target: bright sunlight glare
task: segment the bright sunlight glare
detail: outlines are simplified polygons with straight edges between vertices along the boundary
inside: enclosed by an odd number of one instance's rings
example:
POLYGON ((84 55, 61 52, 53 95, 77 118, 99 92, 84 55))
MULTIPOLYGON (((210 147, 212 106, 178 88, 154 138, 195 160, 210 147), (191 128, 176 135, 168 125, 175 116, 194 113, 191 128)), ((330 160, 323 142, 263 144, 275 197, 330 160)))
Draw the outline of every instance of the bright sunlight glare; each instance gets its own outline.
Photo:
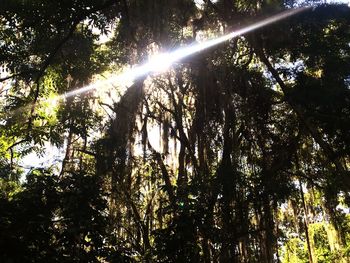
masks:
MULTIPOLYGON (((129 68, 123 72, 114 74, 104 79, 95 81, 85 86, 61 95, 51 96, 45 100, 39 101, 39 105, 42 103, 51 105, 53 111, 61 101, 65 99, 73 96, 98 89, 103 89, 118 86, 127 88, 131 86, 134 81, 138 78, 150 74, 158 74, 167 70, 176 62, 191 55, 193 55, 204 50, 244 34, 294 15, 310 8, 311 7, 301 7, 303 8, 292 9, 288 10, 255 23, 241 29, 219 37, 173 50, 174 51, 152 55, 145 64, 134 66, 129 68)), ((34 105, 32 104, 26 106, 28 109, 34 105)))
POLYGON ((151 57, 148 62, 146 66, 153 70, 152 71, 152 72, 159 73, 164 72, 170 68, 172 64, 176 61, 176 57, 171 53, 160 53, 162 54, 157 54, 151 57))
POLYGON ((151 57, 148 62, 142 65, 134 67, 120 74, 111 77, 105 80, 95 82, 86 86, 61 95, 61 98, 65 98, 96 89, 101 86, 108 84, 112 85, 116 83, 118 84, 129 83, 142 76, 152 73, 160 73, 165 71, 176 62, 184 58, 234 38, 257 29, 294 15, 310 8, 309 6, 300 8, 288 10, 255 23, 251 25, 217 38, 194 44, 186 47, 180 48, 174 51, 167 53, 155 54, 157 55, 151 57))
POLYGON ((174 51, 166 53, 162 53, 151 56, 147 63, 129 68, 123 72, 111 76, 106 79, 93 82, 90 84, 72 91, 59 95, 54 98, 50 98, 40 102, 42 103, 49 100, 50 103, 57 104, 60 100, 97 89, 101 87, 109 86, 111 87, 116 86, 129 87, 137 79, 148 74, 158 74, 167 70, 176 62, 184 58, 197 53, 244 34, 294 15, 311 8, 312 7, 300 7, 302 8, 291 9, 272 16, 238 30, 214 39, 204 41, 200 43, 196 43, 191 45, 176 49, 174 51))

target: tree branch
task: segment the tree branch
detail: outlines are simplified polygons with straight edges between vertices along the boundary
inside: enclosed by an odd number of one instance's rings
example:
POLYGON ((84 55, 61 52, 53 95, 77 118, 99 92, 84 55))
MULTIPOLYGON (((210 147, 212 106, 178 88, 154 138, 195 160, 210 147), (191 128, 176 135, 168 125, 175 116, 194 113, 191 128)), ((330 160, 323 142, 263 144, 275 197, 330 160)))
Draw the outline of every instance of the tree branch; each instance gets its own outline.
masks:
POLYGON ((297 116, 307 129, 316 142, 321 147, 323 151, 330 161, 334 164, 336 168, 340 173, 342 179, 347 186, 350 187, 350 178, 345 174, 346 170, 343 166, 341 162, 336 155, 332 148, 322 137, 322 136, 315 126, 305 117, 303 112, 300 106, 299 106, 291 100, 288 94, 288 89, 284 82, 277 71, 272 65, 269 60, 264 53, 262 49, 256 48, 255 51, 261 61, 265 64, 267 68, 281 88, 284 95, 286 101, 290 106, 297 116))
POLYGON ((29 71, 25 71, 18 73, 16 73, 6 77, 0 78, 0 82, 2 82, 16 77, 24 75, 30 73, 34 73, 38 71, 35 70, 27 70, 29 71))
MULTIPOLYGON (((148 138, 147 125, 147 121, 145 121, 143 126, 142 128, 148 147, 152 153, 159 165, 161 169, 163 179, 165 183, 166 188, 165 188, 167 193, 169 197, 170 202, 173 208, 176 208, 176 200, 172 184, 171 183, 169 174, 165 165, 162 158, 161 154, 154 149, 150 142, 148 138)), ((148 106, 146 110, 149 110, 148 106)))

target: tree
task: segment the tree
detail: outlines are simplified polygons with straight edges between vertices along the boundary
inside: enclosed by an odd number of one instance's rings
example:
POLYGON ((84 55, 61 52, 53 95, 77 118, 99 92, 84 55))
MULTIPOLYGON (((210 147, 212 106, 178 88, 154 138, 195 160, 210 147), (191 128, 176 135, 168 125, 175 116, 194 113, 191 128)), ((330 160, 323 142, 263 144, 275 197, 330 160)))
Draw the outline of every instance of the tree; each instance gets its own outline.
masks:
POLYGON ((3 1, 0 5, 0 66, 7 71, 0 78, 1 113, 0 144, 1 233, 0 254, 4 262, 53 262, 58 261, 111 262, 346 262, 349 256, 349 219, 346 212, 349 206, 349 115, 350 37, 349 26, 350 8, 345 5, 318 5, 311 0, 312 7, 291 17, 253 31, 184 59, 162 74, 140 77, 123 92, 120 82, 83 93, 73 92, 88 84, 145 61, 154 54, 190 44, 201 38, 223 34, 296 5, 293 1, 206 1, 178 0, 170 1, 148 0, 61 1, 57 3, 42 0, 38 1, 3 1), (57 165, 50 167, 23 167, 23 160, 28 153, 46 154, 48 142, 63 153, 57 165), (102 34, 109 36, 105 43, 100 38, 102 34))

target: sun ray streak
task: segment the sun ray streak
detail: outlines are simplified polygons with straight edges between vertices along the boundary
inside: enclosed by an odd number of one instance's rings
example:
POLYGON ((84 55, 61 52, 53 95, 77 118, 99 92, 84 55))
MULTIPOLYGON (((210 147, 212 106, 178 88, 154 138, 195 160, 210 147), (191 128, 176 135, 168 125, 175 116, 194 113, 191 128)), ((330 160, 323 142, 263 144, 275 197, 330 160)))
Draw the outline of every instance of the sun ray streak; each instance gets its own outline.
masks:
POLYGON ((203 42, 178 49, 172 52, 159 54, 152 58, 146 63, 142 65, 134 67, 121 74, 111 77, 105 80, 96 82, 86 86, 61 95, 62 98, 66 98, 75 95, 84 93, 98 88, 103 85, 123 82, 123 80, 134 80, 150 73, 162 72, 176 62, 184 58, 234 38, 276 22, 306 10, 311 7, 303 7, 300 8, 288 10, 260 21, 238 30, 214 39, 208 40, 203 42))
POLYGON ((149 59, 147 63, 133 67, 119 74, 110 77, 104 80, 97 81, 85 86, 54 97, 56 98, 51 98, 41 101, 41 103, 47 101, 52 100, 55 102, 63 100, 67 98, 87 92, 95 90, 103 86, 109 86, 113 87, 115 83, 129 83, 141 77, 151 73, 159 73, 165 71, 176 62, 189 56, 195 54, 229 40, 255 30, 297 14, 311 8, 312 7, 303 7, 295 9, 290 9, 242 28, 238 30, 222 36, 202 42, 179 48, 171 52, 159 54, 149 59))

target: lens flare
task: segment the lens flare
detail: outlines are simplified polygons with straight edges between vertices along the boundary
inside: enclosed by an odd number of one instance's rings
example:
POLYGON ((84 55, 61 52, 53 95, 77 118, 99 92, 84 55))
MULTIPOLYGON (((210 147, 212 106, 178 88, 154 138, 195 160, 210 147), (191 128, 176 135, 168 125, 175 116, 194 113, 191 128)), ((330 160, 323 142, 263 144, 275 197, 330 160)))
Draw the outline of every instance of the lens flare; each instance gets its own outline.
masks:
POLYGON ((284 19, 306 10, 311 7, 303 7, 301 8, 288 10, 255 23, 249 26, 214 39, 208 40, 203 42, 178 49, 172 52, 166 53, 158 54, 150 58, 148 62, 142 65, 130 69, 125 72, 102 81, 98 81, 86 86, 64 94, 60 96, 65 98, 90 91, 107 84, 120 83, 133 81, 142 76, 152 73, 158 73, 166 71, 168 68, 176 62, 184 58, 234 38, 247 33, 284 19))
POLYGON ((162 54, 157 54, 151 57, 148 63, 147 62, 149 68, 153 70, 150 71, 157 73, 160 73, 165 71, 168 70, 175 61, 174 58, 171 53, 160 53, 162 54))
POLYGON ((303 8, 291 9, 270 17, 220 37, 216 38, 177 49, 171 52, 158 54, 150 58, 147 63, 138 66, 132 67, 124 72, 112 76, 104 80, 99 80, 81 88, 57 96, 57 101, 73 96, 94 90, 107 85, 113 87, 115 84, 123 86, 130 86, 131 83, 141 76, 145 76, 151 73, 160 73, 165 71, 171 67, 176 62, 184 58, 197 53, 214 46, 239 36, 263 27, 299 13, 311 8, 312 7, 301 7, 303 8))

